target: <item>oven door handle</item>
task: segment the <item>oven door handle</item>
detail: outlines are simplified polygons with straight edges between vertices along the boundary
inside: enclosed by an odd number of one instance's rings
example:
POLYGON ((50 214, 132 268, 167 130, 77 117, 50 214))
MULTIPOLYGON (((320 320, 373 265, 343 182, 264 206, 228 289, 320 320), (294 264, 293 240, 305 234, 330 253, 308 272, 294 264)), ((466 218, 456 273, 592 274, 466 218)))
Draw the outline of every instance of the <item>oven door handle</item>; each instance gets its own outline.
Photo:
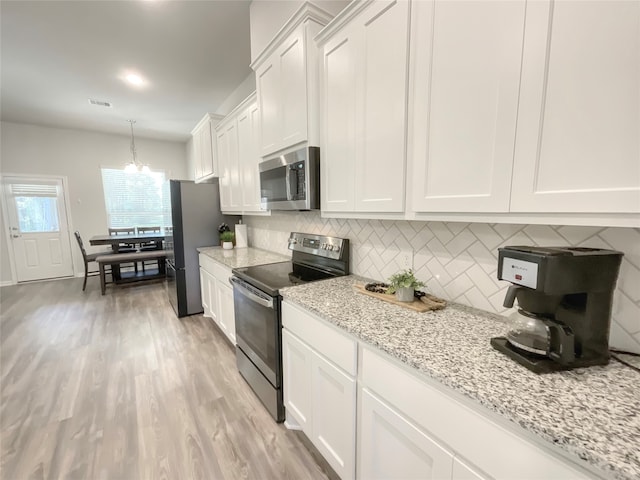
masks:
POLYGON ((229 280, 234 287, 235 291, 236 291, 246 297, 250 300, 266 308, 273 309, 273 298, 271 297, 266 298, 257 294, 253 292, 253 288, 241 280, 234 277, 230 277, 229 280))

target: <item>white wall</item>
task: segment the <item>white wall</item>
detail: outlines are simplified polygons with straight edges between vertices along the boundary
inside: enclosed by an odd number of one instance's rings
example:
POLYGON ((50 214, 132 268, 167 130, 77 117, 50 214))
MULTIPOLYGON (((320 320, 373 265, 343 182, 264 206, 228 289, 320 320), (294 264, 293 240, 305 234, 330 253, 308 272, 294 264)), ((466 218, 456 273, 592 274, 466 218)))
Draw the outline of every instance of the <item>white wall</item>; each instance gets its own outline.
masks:
MULTIPOLYGON (((253 0, 250 6, 251 59, 251 62, 253 62, 287 21, 298 9, 306 1, 294 0, 253 0)), ((335 16, 349 4, 351 0, 315 0, 309 3, 314 4, 335 16)))
MULTIPOLYGON (((130 160, 130 137, 77 130, 52 128, 39 126, 2 122, 0 140, 0 174, 25 174, 66 176, 68 180, 68 191, 71 207, 69 222, 73 230, 78 230, 84 239, 107 232, 107 223, 100 168, 105 167, 123 168, 126 162, 130 160)), ((136 138, 136 147, 139 161, 150 164, 151 170, 164 170, 168 178, 187 179, 186 143, 136 138)), ((8 261, 9 257, 4 221, 0 228, 2 245, 0 245, 0 282, 4 284, 12 279, 8 261)), ((74 256, 74 266, 76 274, 83 272, 82 258, 74 238, 72 238, 72 249, 74 256)))
POLYGON ((288 254, 287 239, 291 231, 329 235, 350 239, 351 249, 350 265, 352 273, 376 280, 387 280, 390 275, 403 268, 403 258, 408 255, 418 278, 426 282, 428 291, 442 298, 496 313, 504 314, 507 310, 502 306, 508 282, 497 280, 498 247, 507 245, 576 246, 615 249, 624 253, 613 304, 611 334, 611 344, 621 349, 640 353, 640 239, 640 229, 563 226, 428 222, 337 219, 323 219, 318 212, 273 212, 271 217, 245 216, 250 246, 288 254))

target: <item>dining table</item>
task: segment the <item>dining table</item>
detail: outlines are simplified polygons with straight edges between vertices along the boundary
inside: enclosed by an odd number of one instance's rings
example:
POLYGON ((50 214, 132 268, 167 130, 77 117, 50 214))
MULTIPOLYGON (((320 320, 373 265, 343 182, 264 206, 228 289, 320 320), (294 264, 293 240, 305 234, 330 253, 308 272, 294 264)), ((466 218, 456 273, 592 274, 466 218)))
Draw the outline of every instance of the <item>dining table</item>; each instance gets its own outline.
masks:
MULTIPOLYGON (((119 253, 121 248, 131 249, 131 245, 137 245, 155 243, 158 250, 162 249, 165 242, 172 237, 171 233, 161 230, 161 232, 151 233, 141 233, 113 235, 105 234, 92 236, 89 240, 90 245, 94 246, 107 245, 111 246, 113 253, 119 253)), ((141 279, 146 276, 151 276, 143 272, 139 274, 136 270, 135 278, 124 278, 119 265, 112 265, 112 269, 113 279, 115 283, 119 283, 128 282, 136 279, 141 279)), ((158 264, 158 272, 152 275, 154 277, 165 272, 164 264, 158 264)))

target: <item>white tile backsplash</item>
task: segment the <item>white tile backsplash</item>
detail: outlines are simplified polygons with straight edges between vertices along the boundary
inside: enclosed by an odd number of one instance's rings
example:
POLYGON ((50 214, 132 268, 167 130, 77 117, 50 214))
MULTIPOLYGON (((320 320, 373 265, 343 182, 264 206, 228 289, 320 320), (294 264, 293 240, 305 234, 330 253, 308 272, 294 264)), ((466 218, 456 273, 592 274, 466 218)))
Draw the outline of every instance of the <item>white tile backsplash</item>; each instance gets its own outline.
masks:
POLYGON ((356 274, 379 280, 386 280, 393 273, 403 268, 408 255, 418 278, 426 282, 428 290, 435 295, 495 313, 508 312, 501 304, 508 284, 496 279, 498 247, 509 245, 569 245, 616 249, 625 253, 614 299, 611 334, 611 346, 640 353, 640 229, 564 226, 458 223, 321 218, 319 212, 275 212, 269 217, 245 217, 250 246, 287 254, 287 239, 291 231, 321 234, 349 238, 351 245, 351 271, 356 274))

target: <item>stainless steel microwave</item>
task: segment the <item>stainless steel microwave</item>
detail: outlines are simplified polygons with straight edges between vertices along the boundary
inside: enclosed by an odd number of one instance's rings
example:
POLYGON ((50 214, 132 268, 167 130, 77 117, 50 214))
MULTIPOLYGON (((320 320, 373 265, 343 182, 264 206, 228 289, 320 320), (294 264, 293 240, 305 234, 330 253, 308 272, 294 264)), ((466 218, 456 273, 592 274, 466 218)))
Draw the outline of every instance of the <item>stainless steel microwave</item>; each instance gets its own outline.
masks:
POLYGON ((263 208, 274 210, 311 210, 320 208, 320 200, 319 181, 320 177, 319 164, 319 147, 306 147, 259 163, 261 200, 263 208))

